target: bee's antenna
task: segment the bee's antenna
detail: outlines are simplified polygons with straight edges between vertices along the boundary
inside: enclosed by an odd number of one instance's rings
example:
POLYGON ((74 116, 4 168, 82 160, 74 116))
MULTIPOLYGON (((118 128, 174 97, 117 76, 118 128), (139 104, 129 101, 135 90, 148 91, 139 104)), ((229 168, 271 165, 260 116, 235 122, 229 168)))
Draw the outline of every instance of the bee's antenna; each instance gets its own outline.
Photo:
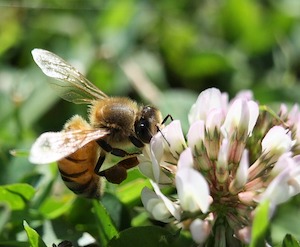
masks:
MULTIPOLYGON (((156 124, 157 130, 157 132, 160 132, 162 136, 167 143, 170 148, 170 144, 169 142, 164 135, 161 130, 159 126, 157 125, 156 124)), ((170 118, 172 122, 173 120, 173 118, 169 113, 163 120, 160 125, 162 125, 170 118)))
POLYGON ((163 120, 161 124, 162 125, 170 118, 172 122, 174 120, 172 116, 169 114, 167 115, 166 116, 163 120))

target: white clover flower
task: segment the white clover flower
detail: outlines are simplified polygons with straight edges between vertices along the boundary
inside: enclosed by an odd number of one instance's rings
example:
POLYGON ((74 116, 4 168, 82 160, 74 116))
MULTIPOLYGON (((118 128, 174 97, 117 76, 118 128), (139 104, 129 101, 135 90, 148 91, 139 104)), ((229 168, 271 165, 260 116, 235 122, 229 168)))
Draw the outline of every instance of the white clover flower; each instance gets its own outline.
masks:
POLYGON ((253 100, 252 91, 244 91, 240 93, 232 100, 228 102, 228 95, 215 88, 211 88, 202 92, 188 115, 190 127, 185 139, 179 120, 173 121, 152 138, 150 146, 145 148, 143 155, 139 158, 141 171, 151 179, 154 191, 143 189, 142 200, 145 208, 155 220, 177 224, 181 222, 184 229, 189 230, 194 241, 198 244, 227 242, 226 238, 234 238, 247 245, 251 240, 251 230, 253 215, 258 204, 265 200, 270 201, 271 212, 270 217, 275 210, 277 205, 286 201, 293 196, 300 193, 300 115, 298 106, 294 106, 290 113, 283 104, 278 116, 259 111, 259 104, 253 100), (170 187, 173 194, 164 195, 160 189, 162 187, 170 187))

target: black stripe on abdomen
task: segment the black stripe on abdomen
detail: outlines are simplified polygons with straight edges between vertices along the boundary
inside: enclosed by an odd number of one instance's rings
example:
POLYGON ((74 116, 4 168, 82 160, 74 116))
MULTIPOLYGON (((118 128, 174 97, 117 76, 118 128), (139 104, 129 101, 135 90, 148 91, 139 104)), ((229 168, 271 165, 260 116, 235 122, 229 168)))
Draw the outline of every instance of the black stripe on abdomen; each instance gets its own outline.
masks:
POLYGON ((75 163, 81 163, 86 161, 88 159, 84 159, 72 158, 71 156, 67 156, 66 158, 65 156, 65 159, 75 163))
POLYGON ((73 178, 77 178, 84 175, 85 174, 90 170, 87 169, 83 170, 83 171, 72 173, 68 173, 60 169, 59 170, 60 172, 63 177, 73 178))

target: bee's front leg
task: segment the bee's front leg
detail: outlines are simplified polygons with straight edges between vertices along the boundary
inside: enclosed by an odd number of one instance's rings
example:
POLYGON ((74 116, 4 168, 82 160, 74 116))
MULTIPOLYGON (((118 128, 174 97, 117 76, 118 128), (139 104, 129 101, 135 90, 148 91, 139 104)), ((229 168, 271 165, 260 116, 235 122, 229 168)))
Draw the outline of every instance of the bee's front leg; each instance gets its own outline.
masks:
POLYGON ((98 140, 97 141, 98 145, 105 151, 114 155, 118 157, 122 157, 131 156, 135 155, 140 154, 139 152, 129 153, 122 149, 112 147, 111 145, 104 140, 100 139, 98 140))

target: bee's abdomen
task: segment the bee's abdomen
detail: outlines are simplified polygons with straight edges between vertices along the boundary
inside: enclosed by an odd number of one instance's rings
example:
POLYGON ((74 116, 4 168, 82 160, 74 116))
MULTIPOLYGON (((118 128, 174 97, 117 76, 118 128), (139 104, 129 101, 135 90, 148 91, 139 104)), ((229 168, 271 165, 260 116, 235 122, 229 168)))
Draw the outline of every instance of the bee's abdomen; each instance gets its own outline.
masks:
POLYGON ((101 184, 100 177, 98 176, 90 176, 90 178, 86 181, 81 180, 80 177, 76 179, 69 176, 64 176, 66 175, 61 174, 61 176, 63 180, 67 187, 77 195, 89 198, 99 198, 101 195, 101 184))
POLYGON ((68 188, 76 194, 80 196, 91 198, 99 198, 101 195, 101 180, 99 176, 94 172, 94 168, 97 162, 98 158, 98 153, 97 151, 98 147, 95 142, 91 142, 86 145, 69 156, 63 159, 58 162, 58 166, 62 179, 68 188))

